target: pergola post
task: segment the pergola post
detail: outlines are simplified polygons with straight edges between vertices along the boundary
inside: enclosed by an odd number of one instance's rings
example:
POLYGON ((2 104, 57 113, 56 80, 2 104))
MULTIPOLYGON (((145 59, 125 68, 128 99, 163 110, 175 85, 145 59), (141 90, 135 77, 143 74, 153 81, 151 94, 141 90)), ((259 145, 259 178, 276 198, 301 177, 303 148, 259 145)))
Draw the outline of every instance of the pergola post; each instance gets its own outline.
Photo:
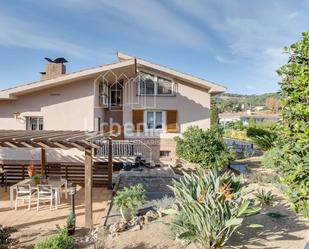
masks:
POLYGON ((92 176, 93 178, 92 171, 92 149, 90 148, 85 148, 85 226, 88 228, 92 228, 93 224, 92 209, 92 176))
POLYGON ((46 150, 43 146, 41 149, 41 174, 44 179, 46 176, 46 150))
POLYGON ((109 138, 108 141, 108 149, 109 147, 108 152, 108 188, 111 189, 113 188, 112 183, 113 166, 112 165, 112 138, 109 138))

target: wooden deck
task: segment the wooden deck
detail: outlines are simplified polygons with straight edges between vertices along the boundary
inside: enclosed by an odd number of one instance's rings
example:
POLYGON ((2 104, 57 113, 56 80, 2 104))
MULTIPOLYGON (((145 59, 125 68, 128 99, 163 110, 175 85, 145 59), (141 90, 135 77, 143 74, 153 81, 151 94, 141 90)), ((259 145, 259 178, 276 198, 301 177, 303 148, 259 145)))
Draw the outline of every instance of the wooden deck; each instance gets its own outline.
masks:
MULTIPOLYGON (((56 225, 64 226, 66 221, 67 216, 71 210, 70 205, 70 199, 66 200, 64 196, 61 199, 61 204, 59 205, 57 210, 49 210, 49 204, 40 204, 40 209, 36 212, 36 199, 33 197, 32 206, 30 210, 27 209, 27 204, 24 205, 21 203, 17 211, 9 208, 9 191, 5 193, 4 188, 0 188, 0 224, 4 226, 12 226, 19 230, 31 230, 35 229, 46 230, 50 230, 55 229, 56 225)), ((104 214, 108 201, 111 200, 112 195, 112 191, 105 188, 93 188, 93 220, 94 226, 99 225, 104 214)), ((77 219, 77 227, 85 227, 85 218, 84 197, 85 195, 84 190, 81 186, 77 186, 77 193, 75 197, 75 207, 77 219)))

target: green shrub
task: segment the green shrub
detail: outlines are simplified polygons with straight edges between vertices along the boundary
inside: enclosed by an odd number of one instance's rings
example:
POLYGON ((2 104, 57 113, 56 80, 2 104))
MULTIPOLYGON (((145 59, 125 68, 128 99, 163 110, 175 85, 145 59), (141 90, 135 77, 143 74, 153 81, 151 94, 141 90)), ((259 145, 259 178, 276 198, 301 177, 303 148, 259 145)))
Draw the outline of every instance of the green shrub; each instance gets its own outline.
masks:
POLYGON ((256 214, 260 209, 251 207, 251 201, 242 198, 242 193, 243 181, 229 173, 219 174, 217 170, 212 170, 208 173, 202 171, 197 174, 185 175, 179 182, 174 180, 173 189, 176 197, 182 208, 179 214, 176 215, 176 219, 171 223, 172 231, 176 233, 177 237, 181 239, 185 239, 198 244, 203 248, 220 248, 224 246, 234 232, 242 223, 245 216, 256 214))
POLYGON ((256 144, 262 149, 264 150, 268 150, 272 148, 276 145, 276 142, 278 137, 276 133, 264 129, 249 127, 247 131, 247 136, 256 144))
POLYGON ((267 191, 267 192, 262 189, 261 191, 260 189, 254 194, 260 204, 265 205, 270 205, 274 202, 275 198, 275 196, 270 192, 272 191, 267 191))
POLYGON ((246 129, 246 126, 243 125, 242 121, 234 121, 236 122, 231 122, 225 125, 225 128, 228 129, 232 129, 236 130, 241 131, 246 129))
POLYGON ((212 166, 222 168, 228 165, 229 161, 229 155, 226 151, 226 145, 223 138, 221 129, 215 128, 205 130, 201 129, 195 126, 187 129, 184 133, 182 138, 176 137, 175 139, 177 143, 176 150, 177 155, 192 163, 195 163, 199 165, 204 168, 211 168, 212 166))
POLYGON ((224 137, 237 139, 240 140, 250 141, 251 142, 250 138, 247 135, 247 134, 246 130, 240 130, 242 131, 238 130, 230 129, 225 129, 224 132, 224 137))
POLYGON ((4 249, 8 248, 8 246, 10 242, 10 235, 7 228, 4 227, 0 225, 0 249, 4 249))
POLYGON ((34 249, 72 249, 74 245, 75 240, 74 238, 69 236, 66 228, 61 228, 63 229, 58 228, 58 233, 55 235, 49 237, 39 242, 35 245, 34 249))
POLYGON ((71 211, 67 218, 66 225, 67 228, 75 228, 76 222, 76 215, 72 212, 71 211))
POLYGON ((274 169, 275 171, 279 169, 280 166, 277 163, 277 159, 280 155, 280 153, 279 148, 275 147, 265 152, 261 159, 262 165, 267 168, 274 169))
POLYGON ((309 66, 308 62, 309 54, 309 30, 303 32, 301 40, 294 43, 289 48, 285 48, 285 53, 289 54, 289 61, 277 71, 279 75, 282 79, 280 83, 281 88, 280 92, 282 105, 282 122, 281 135, 283 139, 282 143, 277 147, 280 154, 277 158, 276 164, 280 166, 280 172, 288 189, 287 193, 293 209, 297 212, 303 213, 305 217, 309 217, 309 124, 308 120, 309 114, 309 107, 308 103, 309 95, 309 90, 308 86, 309 78, 309 66))
POLYGON ((123 211, 127 211, 126 210, 130 211, 129 217, 130 216, 135 215, 138 208, 144 204, 146 199, 145 190, 143 186, 144 185, 138 184, 133 186, 129 188, 125 187, 123 190, 117 191, 117 193, 114 199, 114 201, 116 205, 120 210, 122 215, 125 220, 127 219, 123 213, 123 211))
POLYGON ((267 136, 271 136, 273 133, 264 129, 259 128, 249 127, 247 130, 247 135, 248 137, 252 137, 255 138, 253 137, 267 136))
POLYGON ((264 130, 273 131, 277 128, 277 122, 275 121, 267 120, 263 120, 265 121, 255 124, 255 128, 264 129, 264 130))

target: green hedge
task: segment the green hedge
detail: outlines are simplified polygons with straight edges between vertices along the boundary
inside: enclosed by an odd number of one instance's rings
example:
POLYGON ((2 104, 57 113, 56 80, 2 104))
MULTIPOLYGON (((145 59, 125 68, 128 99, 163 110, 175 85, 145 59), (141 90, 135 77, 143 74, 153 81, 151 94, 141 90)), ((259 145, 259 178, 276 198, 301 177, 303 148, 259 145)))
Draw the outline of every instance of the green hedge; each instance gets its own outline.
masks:
POLYGON ((222 130, 218 128, 213 128, 206 130, 201 129, 196 126, 187 129, 184 133, 182 138, 176 137, 175 139, 177 143, 176 150, 177 155, 182 158, 192 163, 195 163, 199 165, 204 168, 208 168, 215 167, 221 168, 227 166, 229 162, 229 155, 226 151, 226 145, 223 138, 222 134, 222 130))

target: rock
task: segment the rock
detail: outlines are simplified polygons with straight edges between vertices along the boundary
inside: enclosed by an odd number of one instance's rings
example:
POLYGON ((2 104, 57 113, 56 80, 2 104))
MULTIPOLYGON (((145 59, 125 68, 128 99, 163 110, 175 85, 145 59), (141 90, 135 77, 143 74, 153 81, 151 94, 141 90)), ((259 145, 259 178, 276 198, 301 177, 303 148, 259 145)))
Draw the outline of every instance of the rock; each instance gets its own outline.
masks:
POLYGON ((118 221, 120 222, 117 222, 113 224, 109 227, 109 231, 111 234, 116 233, 122 232, 126 230, 127 230, 128 226, 128 224, 127 223, 123 221, 118 221))
POLYGON ((142 216, 136 216, 138 217, 134 217, 130 222, 131 227, 132 226, 139 225, 144 225, 145 223, 145 218, 142 216))
POLYGON ((158 210, 157 212, 160 218, 164 217, 163 216, 163 213, 162 212, 163 210, 158 210))
POLYGON ((110 236, 113 238, 118 237, 120 234, 119 233, 115 233, 110 236))
POLYGON ((132 227, 131 226, 130 231, 138 231, 142 229, 142 226, 140 225, 136 225, 132 227))
POLYGON ((171 205, 171 209, 173 209, 177 211, 180 211, 180 205, 177 203, 175 203, 171 205))
POLYGON ((147 223, 159 218, 160 217, 159 213, 153 210, 151 210, 147 212, 144 217, 145 217, 145 219, 146 223, 147 223))

